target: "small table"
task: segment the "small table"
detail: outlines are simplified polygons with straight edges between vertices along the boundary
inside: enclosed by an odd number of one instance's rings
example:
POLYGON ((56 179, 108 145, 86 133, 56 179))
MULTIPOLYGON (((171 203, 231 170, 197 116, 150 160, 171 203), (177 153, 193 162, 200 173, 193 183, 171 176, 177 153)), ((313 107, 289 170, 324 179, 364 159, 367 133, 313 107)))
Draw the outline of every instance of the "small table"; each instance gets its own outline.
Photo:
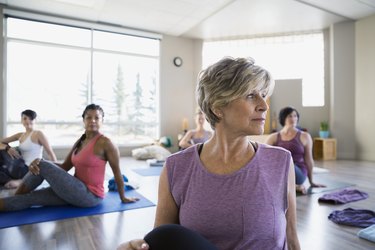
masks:
POLYGON ((334 138, 314 138, 313 143, 313 155, 314 159, 319 160, 336 160, 336 139, 334 138))

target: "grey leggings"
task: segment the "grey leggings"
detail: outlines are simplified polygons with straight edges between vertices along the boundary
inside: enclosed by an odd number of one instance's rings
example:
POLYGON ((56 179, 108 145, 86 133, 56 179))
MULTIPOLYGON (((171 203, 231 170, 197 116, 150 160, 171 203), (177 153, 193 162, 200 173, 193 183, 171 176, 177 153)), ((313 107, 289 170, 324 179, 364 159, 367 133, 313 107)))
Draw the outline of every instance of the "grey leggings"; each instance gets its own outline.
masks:
POLYGON ((34 175, 30 172, 27 173, 23 179, 23 184, 30 190, 35 190, 29 193, 3 198, 4 208, 7 211, 13 211, 25 209, 34 206, 56 206, 69 204, 80 207, 90 207, 98 205, 103 200, 91 192, 84 183, 61 168, 53 163, 48 161, 43 160, 39 163, 40 175, 34 175), (44 179, 49 183, 50 187, 37 190, 33 189, 37 188, 43 181, 44 179))

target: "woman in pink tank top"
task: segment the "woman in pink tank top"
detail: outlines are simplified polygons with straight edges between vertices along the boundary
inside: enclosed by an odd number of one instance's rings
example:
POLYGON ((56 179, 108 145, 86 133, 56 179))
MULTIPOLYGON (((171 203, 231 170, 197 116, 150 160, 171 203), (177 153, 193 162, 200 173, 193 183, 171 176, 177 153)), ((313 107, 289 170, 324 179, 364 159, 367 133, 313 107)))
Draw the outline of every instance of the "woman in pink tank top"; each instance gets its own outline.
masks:
POLYGON ((35 206, 55 206, 68 204, 80 207, 90 207, 98 205, 104 199, 104 188, 105 166, 108 161, 112 170, 118 189, 119 196, 122 202, 126 203, 131 202, 135 202, 139 198, 130 198, 125 196, 124 183, 119 164, 119 153, 117 147, 112 143, 110 139, 101 134, 99 130, 102 124, 104 113, 101 107, 95 104, 91 104, 87 106, 82 115, 85 128, 85 132, 72 148, 63 163, 50 162, 39 158, 34 160, 29 167, 29 171, 24 178, 22 183, 16 191, 16 195, 0 199, 0 211, 12 211, 19 210, 35 206), (35 190, 45 179, 51 187, 35 190), (73 176, 67 172, 75 167, 75 175, 73 176))

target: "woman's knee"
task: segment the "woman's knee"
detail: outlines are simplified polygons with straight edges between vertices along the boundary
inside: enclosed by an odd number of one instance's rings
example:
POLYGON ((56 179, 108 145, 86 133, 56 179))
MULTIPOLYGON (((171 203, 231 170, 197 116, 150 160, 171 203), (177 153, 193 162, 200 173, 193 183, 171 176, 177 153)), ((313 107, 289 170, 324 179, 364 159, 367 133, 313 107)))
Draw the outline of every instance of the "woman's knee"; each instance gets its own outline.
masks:
POLYGON ((45 167, 50 167, 51 165, 54 166, 56 165, 51 162, 43 159, 41 159, 38 165, 40 168, 45 167))
POLYGON ((180 225, 174 224, 170 224, 166 225, 163 225, 156 228, 146 235, 144 239, 150 246, 151 249, 160 250, 173 250, 177 249, 182 250, 194 249, 201 250, 218 250, 215 246, 202 236, 196 232, 189 229, 180 225))

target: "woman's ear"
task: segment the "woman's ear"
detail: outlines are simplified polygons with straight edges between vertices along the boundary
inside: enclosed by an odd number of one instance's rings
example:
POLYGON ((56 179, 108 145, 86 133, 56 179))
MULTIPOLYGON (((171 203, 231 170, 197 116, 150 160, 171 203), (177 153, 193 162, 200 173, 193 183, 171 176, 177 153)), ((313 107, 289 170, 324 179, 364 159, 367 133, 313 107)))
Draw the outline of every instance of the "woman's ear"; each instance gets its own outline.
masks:
POLYGON ((221 109, 216 108, 211 111, 218 117, 221 118, 223 117, 223 113, 221 109))

